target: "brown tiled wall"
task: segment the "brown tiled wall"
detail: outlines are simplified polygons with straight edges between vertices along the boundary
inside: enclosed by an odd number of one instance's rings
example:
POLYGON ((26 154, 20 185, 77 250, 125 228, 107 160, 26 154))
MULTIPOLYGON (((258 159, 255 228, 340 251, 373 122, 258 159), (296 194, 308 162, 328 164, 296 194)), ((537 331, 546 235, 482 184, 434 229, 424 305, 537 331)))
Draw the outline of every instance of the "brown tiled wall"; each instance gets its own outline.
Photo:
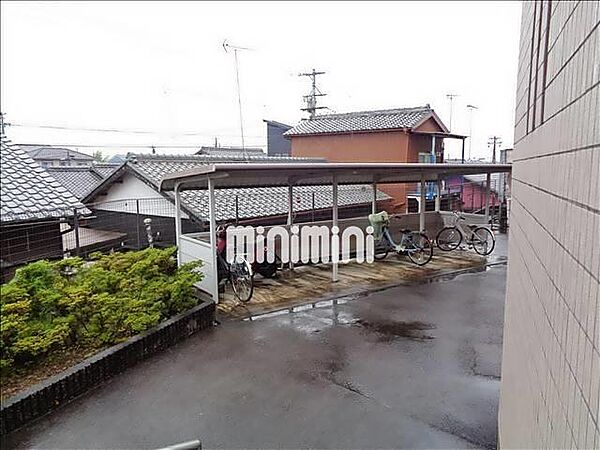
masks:
POLYGON ((600 448, 600 69, 600 1, 565 2, 523 2, 519 70, 518 74, 509 259, 499 426, 500 445, 505 448, 600 448))

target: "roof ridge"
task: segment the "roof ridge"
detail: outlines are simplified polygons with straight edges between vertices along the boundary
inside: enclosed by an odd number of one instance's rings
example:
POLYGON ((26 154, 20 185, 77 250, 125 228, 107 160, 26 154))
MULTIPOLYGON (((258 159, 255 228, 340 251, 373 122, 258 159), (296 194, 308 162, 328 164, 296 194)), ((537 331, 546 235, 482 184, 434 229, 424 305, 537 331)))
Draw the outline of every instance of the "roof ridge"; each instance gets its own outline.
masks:
POLYGON ((313 119, 307 119, 310 120, 316 120, 324 118, 336 118, 348 116, 363 116, 383 114, 392 114, 413 112, 422 111, 430 111, 434 110, 428 104, 423 106, 409 107, 395 108, 375 110, 370 110, 354 111, 339 113, 320 115, 315 116, 313 119))
POLYGON ((244 159, 253 160, 265 161, 274 160, 289 160, 287 159, 298 160, 325 159, 323 158, 318 158, 298 156, 274 155, 269 155, 265 154, 261 155, 255 155, 249 154, 245 156, 241 151, 238 155, 222 155, 200 154, 183 155, 179 154, 130 154, 129 162, 134 162, 135 160, 170 161, 190 161, 227 160, 235 159, 246 160, 244 159))

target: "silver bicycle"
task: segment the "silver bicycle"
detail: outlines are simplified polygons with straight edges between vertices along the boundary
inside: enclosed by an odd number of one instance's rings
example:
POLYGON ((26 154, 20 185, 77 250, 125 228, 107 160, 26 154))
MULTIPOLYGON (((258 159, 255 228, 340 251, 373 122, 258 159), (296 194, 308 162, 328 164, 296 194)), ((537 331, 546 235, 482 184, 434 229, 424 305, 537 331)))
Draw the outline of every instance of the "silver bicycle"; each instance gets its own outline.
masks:
POLYGON ((479 254, 485 256, 491 254, 495 246, 495 237, 488 227, 473 225, 464 226, 461 222, 466 220, 463 215, 453 210, 454 218, 453 225, 442 228, 436 238, 436 242, 439 249, 445 251, 451 251, 459 248, 464 240, 468 246, 473 248, 479 254))
POLYGON ((389 222, 390 218, 386 211, 375 214, 371 214, 367 217, 374 228, 375 249, 374 260, 382 260, 386 258, 389 252, 394 252, 397 256, 406 255, 415 264, 421 266, 425 265, 432 259, 433 253, 433 247, 431 241, 425 233, 413 231, 409 229, 403 229, 400 231, 401 235, 401 239, 399 243, 394 242, 389 230, 389 222))

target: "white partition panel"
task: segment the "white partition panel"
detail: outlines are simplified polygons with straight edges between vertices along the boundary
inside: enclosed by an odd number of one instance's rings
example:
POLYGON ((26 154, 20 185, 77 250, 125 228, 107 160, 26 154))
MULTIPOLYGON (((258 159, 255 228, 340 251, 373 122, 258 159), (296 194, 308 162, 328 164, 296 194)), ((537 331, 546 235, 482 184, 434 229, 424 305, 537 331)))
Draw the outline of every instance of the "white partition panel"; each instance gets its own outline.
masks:
POLYGON ((210 294, 216 303, 218 300, 218 289, 215 280, 217 276, 217 269, 213 265, 212 247, 210 243, 202 241, 186 235, 182 235, 180 239, 180 264, 200 260, 203 264, 200 270, 203 274, 203 278, 198 285, 200 289, 210 294))

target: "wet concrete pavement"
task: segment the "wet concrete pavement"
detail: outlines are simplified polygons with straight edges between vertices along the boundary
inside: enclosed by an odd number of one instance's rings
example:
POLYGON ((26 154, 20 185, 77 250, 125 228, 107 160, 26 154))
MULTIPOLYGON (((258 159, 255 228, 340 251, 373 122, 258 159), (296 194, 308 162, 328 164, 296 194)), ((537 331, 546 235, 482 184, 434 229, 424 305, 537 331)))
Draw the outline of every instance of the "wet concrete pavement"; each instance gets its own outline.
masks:
POLYGON ((496 444, 501 348, 506 266, 499 265, 480 273, 461 275, 452 280, 390 289, 355 299, 341 299, 294 312, 250 321, 227 321, 215 329, 202 333, 110 380, 107 384, 9 437, 7 446, 50 448, 153 448, 198 438, 206 448, 474 448, 493 448, 496 444))

